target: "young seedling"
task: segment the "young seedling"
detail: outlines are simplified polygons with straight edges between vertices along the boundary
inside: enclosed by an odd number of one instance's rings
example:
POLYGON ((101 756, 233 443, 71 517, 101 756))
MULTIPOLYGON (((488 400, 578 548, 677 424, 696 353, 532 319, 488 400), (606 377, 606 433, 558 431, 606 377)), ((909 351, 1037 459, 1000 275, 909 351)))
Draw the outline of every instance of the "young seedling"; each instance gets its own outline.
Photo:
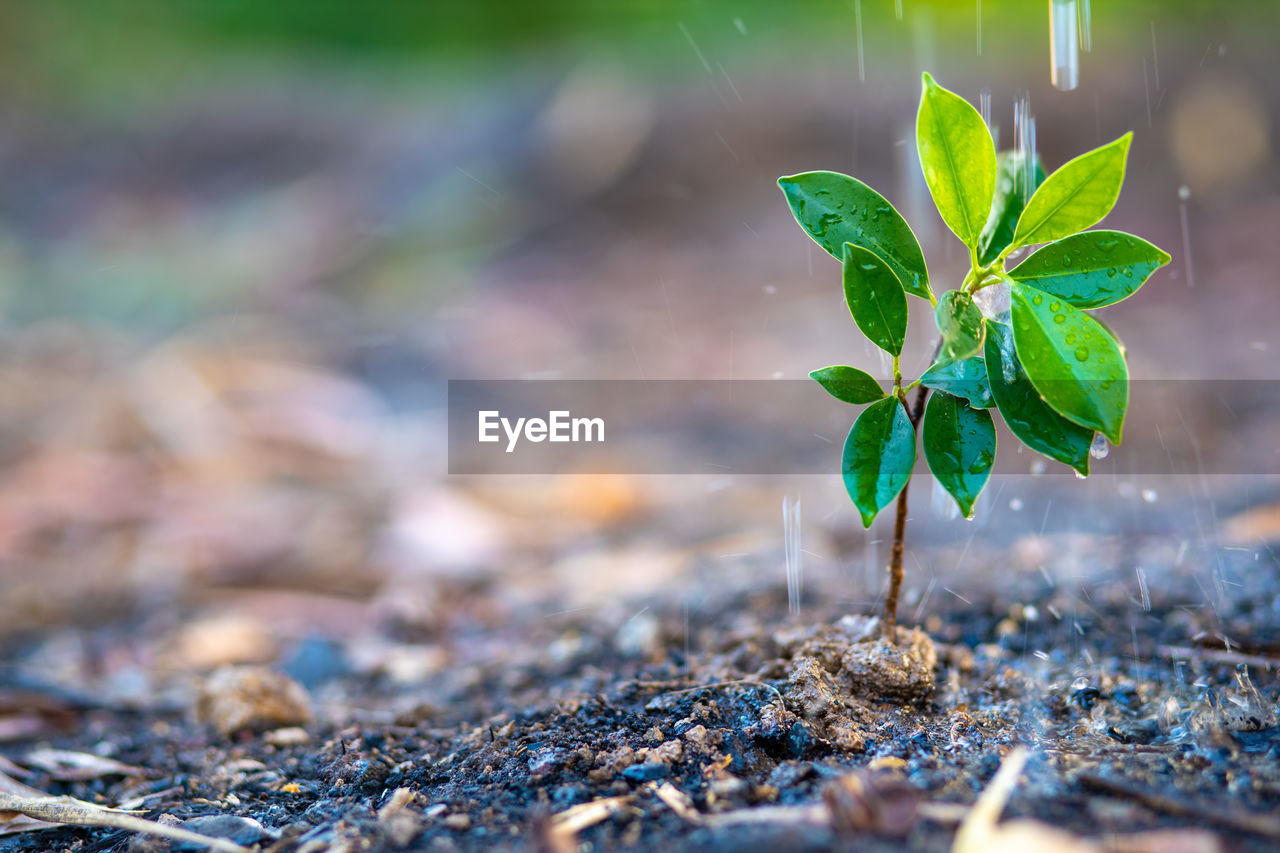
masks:
POLYGON ((998 410, 1012 434, 1030 448, 1087 476, 1096 434, 1119 445, 1129 397, 1125 350, 1106 326, 1086 312, 1129 298, 1171 256, 1137 236, 1113 230, 1089 230, 1110 212, 1121 190, 1131 133, 1068 162, 1046 177, 1034 152, 996 151, 992 135, 974 106, 925 75, 917 119, 917 145, 924 178, 942 219, 967 248, 971 267, 958 287, 935 297, 921 249, 908 223, 884 197, 856 178, 823 170, 778 179, 798 223, 820 246, 843 263, 844 296, 855 323, 871 342, 892 356, 892 388, 888 391, 867 372, 839 364, 810 373, 833 397, 855 405, 869 404, 851 427, 842 454, 843 482, 866 527, 896 498, 896 515, 882 625, 892 640, 900 591, 908 483, 915 463, 918 430, 930 471, 968 518, 989 477, 997 448, 992 409, 998 410), (930 302, 939 334, 932 365, 915 381, 904 382, 900 361, 908 324, 908 295, 930 302), (1015 251, 1044 244, 1012 269, 1006 267, 1015 251))

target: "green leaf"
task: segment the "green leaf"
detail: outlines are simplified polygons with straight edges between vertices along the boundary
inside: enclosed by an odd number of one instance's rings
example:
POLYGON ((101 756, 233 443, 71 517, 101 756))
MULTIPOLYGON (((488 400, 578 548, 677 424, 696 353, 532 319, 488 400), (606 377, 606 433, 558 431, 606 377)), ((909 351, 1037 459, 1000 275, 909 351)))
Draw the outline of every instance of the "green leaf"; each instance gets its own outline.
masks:
POLYGON ((1116 303, 1132 295, 1154 271, 1171 260, 1168 254, 1139 237, 1119 231, 1097 230, 1075 234, 1044 246, 1031 255, 1008 274, 1011 278, 1065 300, 1078 308, 1093 309, 1116 303))
POLYGON ((1071 422, 1054 411, 1041 397, 1028 378, 1015 350, 1012 329, 1001 323, 988 320, 985 347, 985 360, 993 397, 1011 432, 1028 447, 1049 457, 1068 465, 1084 475, 1088 474, 1093 431, 1071 422))
POLYGON ((973 357, 955 361, 937 363, 928 369, 920 378, 920 383, 926 387, 966 399, 972 407, 985 409, 994 408, 996 404, 991 391, 984 359, 981 354, 973 357))
POLYGON ((929 73, 924 73, 921 100, 917 117, 917 147, 924 176, 935 204, 944 222, 969 247, 976 248, 990 211, 995 190, 997 163, 992 137, 980 115, 966 100, 938 85, 929 73))
POLYGON ((849 366, 829 366, 812 371, 809 375, 835 398, 849 404, 860 404, 872 402, 887 396, 877 381, 866 372, 849 366))
POLYGON ((926 408, 922 432, 924 452, 931 471, 943 487, 956 501, 966 519, 972 516, 974 503, 989 478, 994 461, 996 448, 996 435, 993 420, 989 412, 971 407, 965 400, 939 391, 930 396, 926 408))
POLYGON ((1093 226, 1108 214, 1117 200, 1125 174, 1125 163, 1133 133, 1128 133, 1115 141, 1073 159, 1048 176, 1032 196, 1018 220, 1013 245, 1020 246, 1050 242, 1093 226))
POLYGON ((1027 187, 1025 164, 1027 157, 1016 150, 1006 150, 997 154, 997 170, 995 194, 990 215, 983 230, 979 243, 979 261, 983 266, 992 263, 1013 240, 1018 220, 1029 198, 1045 179, 1045 173, 1037 155, 1033 157, 1034 165, 1031 171, 1031 187, 1027 187))
POLYGON ((935 318, 942 337, 939 352, 941 358, 948 361, 965 359, 979 352, 982 347, 984 332, 983 316, 970 295, 962 290, 950 290, 943 294, 935 311, 935 318))
POLYGON ((843 282, 846 302, 857 325, 873 343, 893 355, 900 355, 905 337, 908 315, 906 298, 900 281, 887 264, 872 251, 847 242, 844 247, 843 282))
POLYGON ((890 397, 873 404, 863 411, 850 430, 843 450, 842 465, 844 486, 861 515, 864 526, 869 528, 878 512, 892 502, 908 481, 915 461, 916 451, 915 431, 903 404, 897 397, 890 397))
POLYGON ((1016 282, 1010 289, 1013 334, 1017 353, 1031 382, 1046 402, 1064 417, 1083 426, 1103 432, 1114 446, 1120 444, 1128 400, 1128 370, 1117 343, 1096 320, 1060 298, 1016 282))
POLYGON ((917 239, 904 219, 884 197, 857 179, 830 171, 816 171, 780 178, 778 182, 798 223, 823 249, 843 261, 843 245, 849 243, 871 250, 893 270, 907 293, 932 301, 925 260, 917 239))

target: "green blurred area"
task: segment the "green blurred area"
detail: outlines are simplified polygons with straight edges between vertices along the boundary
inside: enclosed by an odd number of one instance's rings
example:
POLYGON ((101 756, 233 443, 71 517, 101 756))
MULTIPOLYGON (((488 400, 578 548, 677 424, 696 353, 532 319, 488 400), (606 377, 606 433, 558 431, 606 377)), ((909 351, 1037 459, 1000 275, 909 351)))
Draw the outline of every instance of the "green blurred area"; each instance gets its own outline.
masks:
POLYGON ((772 178, 806 158, 847 170, 851 148, 870 181, 906 183, 892 159, 913 106, 924 64, 973 100, 984 86, 1004 113, 1014 90, 1032 89, 1036 111, 1082 136, 1063 148, 1096 144, 1098 105, 1120 129, 1142 120, 1142 63, 1160 40, 1166 89, 1221 42, 1246 70, 1269 51, 1276 28, 1268 3, 1221 7, 1195 2, 1092 2, 1093 52, 1082 56, 1082 90, 1065 96, 1048 89, 1048 3, 1017 1, 846 0, 782 3, 771 0, 546 0, 539 2, 263 0, 46 0, 0 4, 0 314, 11 324, 70 314, 142 329, 167 329, 217 311, 279 310, 302 291, 397 317, 403 304, 432 305, 481 281, 486 265, 518 245, 529 256, 585 270, 595 255, 633 241, 655 247, 674 233, 699 246, 745 206, 777 216, 772 178), (635 126, 597 146, 631 147, 608 180, 578 184, 563 170, 622 119, 635 126))
MULTIPOLYGON (((851 46, 859 18, 869 41, 893 37, 877 27, 895 20, 899 7, 906 22, 923 14, 932 17, 946 44, 969 47, 979 14, 986 30, 986 48, 993 53, 1045 49, 1047 37, 1047 3, 1018 0, 951 2, 944 0, 815 0, 796 4, 762 0, 511 0, 355 3, 348 0, 175 0, 118 0, 110 3, 51 0, 0 5, 0 37, 6 47, 0 60, 9 89, 33 83, 33 73, 65 94, 79 86, 94 90, 148 78, 156 85, 200 78, 204 65, 248 54, 272 57, 279 62, 421 60, 437 63, 482 61, 500 66, 534 55, 585 49, 623 50, 638 62, 662 66, 675 24, 695 33, 703 50, 764 49, 817 49, 842 43, 851 46), (743 35, 764 36, 765 46, 756 38, 748 49, 743 35)), ((1117 39, 1144 36, 1151 20, 1169 32, 1192 32, 1208 21, 1222 21, 1223 9, 1195 0, 1092 2, 1095 30, 1117 39)), ((1236 38, 1265 39, 1274 27, 1274 9, 1265 3, 1231 4, 1228 15, 1236 38)))

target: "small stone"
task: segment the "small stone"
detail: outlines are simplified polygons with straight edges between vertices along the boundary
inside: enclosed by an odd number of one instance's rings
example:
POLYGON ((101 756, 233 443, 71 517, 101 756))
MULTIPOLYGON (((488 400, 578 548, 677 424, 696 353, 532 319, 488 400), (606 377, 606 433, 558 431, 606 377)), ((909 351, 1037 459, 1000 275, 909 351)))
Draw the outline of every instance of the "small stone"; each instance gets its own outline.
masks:
POLYGON ((683 758, 684 748, 682 742, 677 740, 670 740, 650 750, 647 761, 668 764, 679 763, 683 758))
POLYGON ((263 740, 267 744, 278 747, 286 748, 306 745, 312 742, 312 737, 303 727, 291 726, 268 731, 264 736, 263 740))
POLYGON ((633 782, 647 782, 667 777, 670 773, 670 765, 656 762, 646 762, 648 763, 632 765, 621 772, 622 777, 633 782))
POLYGON ((872 760, 867 766, 869 770, 885 770, 889 769, 904 770, 907 768, 907 762, 902 758, 895 756, 881 756, 872 760))
POLYGON ((723 735, 719 732, 709 732, 703 724, 697 724, 684 733, 685 740, 701 754, 706 754, 714 747, 719 745, 723 740, 723 735))
POLYGON ((540 775, 553 771, 565 763, 567 753, 562 748, 549 747, 538 751, 528 760, 528 767, 531 774, 540 775))
POLYGON ((459 813, 447 815, 440 821, 441 825, 450 830, 461 832, 468 830, 471 826, 471 819, 468 814, 459 813))
POLYGON ((644 738, 648 743, 655 744, 661 742, 664 738, 664 734, 661 729, 656 726, 653 726, 645 733, 644 738))
MULTIPOLYGON (((180 824, 181 828, 201 835, 218 838, 222 838, 243 846, 251 846, 268 837, 268 833, 258 821, 251 818, 231 815, 211 815, 192 818, 180 824)), ((173 851, 203 850, 205 846, 189 842, 173 841, 169 843, 173 851)))
POLYGON ((303 725, 311 720, 310 700, 306 691, 296 682, 284 675, 264 667, 246 666, 242 667, 224 667, 211 674, 202 685, 195 707, 195 716, 199 722, 211 724, 224 737, 240 731, 257 731, 303 725))

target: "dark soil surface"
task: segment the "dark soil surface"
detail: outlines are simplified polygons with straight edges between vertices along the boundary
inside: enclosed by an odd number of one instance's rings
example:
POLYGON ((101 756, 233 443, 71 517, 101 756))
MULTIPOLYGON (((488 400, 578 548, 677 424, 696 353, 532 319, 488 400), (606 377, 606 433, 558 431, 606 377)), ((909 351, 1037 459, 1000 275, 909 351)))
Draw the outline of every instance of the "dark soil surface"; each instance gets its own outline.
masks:
MULTIPOLYGON (((1085 581, 1067 590, 1043 574, 1017 576, 986 602, 934 599, 924 624, 933 640, 902 631, 898 651, 878 640, 875 623, 806 601, 803 620, 787 620, 785 589, 724 595, 699 607, 692 631, 687 609, 648 607, 620 624, 573 614, 454 636, 455 661, 419 680, 351 670, 351 648, 303 642, 283 667, 312 689, 317 719, 304 730, 218 734, 217 720, 198 722, 178 702, 174 707, 132 707, 42 686, 30 676, 33 650, 17 644, 9 658, 20 663, 0 686, 0 704, 40 706, 47 731, 38 738, 9 740, 2 753, 20 764, 36 744, 101 754, 142 771, 62 782, 58 773, 34 768, 26 783, 51 792, 144 809, 146 814, 274 850, 573 849, 573 835, 560 822, 602 799, 604 812, 576 835, 593 849, 948 849, 963 807, 971 804, 1015 744, 1029 745, 1033 757, 1005 812, 1094 837, 1192 825, 1213 831, 1237 849, 1272 849, 1280 840, 1280 727, 1276 726, 1277 679, 1268 661, 1275 654, 1280 614, 1271 599, 1277 566, 1242 553, 1239 566, 1222 566, 1218 606, 1185 606, 1206 597, 1194 582, 1167 585, 1137 605, 1127 584, 1085 581), (798 820, 784 806, 825 802, 834 820, 798 820), (209 823, 217 815, 243 816, 257 822, 209 823), (1221 641, 1224 630, 1239 638, 1228 651, 1221 641)), ((6 838, 0 850, 184 850, 106 830, 51 829, 6 838)), ((109 650, 120 624, 81 639, 109 650)))

